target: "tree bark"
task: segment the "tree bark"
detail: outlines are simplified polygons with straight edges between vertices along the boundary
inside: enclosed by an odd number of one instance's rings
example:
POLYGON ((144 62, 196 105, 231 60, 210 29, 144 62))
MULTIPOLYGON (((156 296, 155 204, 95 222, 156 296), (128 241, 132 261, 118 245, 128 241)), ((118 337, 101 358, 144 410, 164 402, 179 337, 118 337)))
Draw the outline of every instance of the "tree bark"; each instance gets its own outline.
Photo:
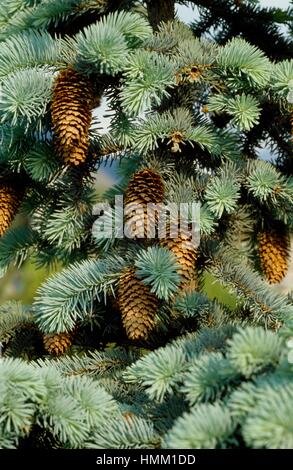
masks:
POLYGON ((152 27, 154 31, 157 31, 160 23, 172 20, 175 18, 175 0, 148 0, 147 4, 147 8, 149 20, 152 27))

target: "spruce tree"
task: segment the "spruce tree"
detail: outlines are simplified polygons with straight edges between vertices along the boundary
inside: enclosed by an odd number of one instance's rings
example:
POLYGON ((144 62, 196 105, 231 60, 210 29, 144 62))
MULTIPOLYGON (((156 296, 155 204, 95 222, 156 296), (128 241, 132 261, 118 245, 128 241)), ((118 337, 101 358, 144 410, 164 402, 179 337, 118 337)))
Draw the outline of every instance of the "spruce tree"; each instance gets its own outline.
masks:
POLYGON ((254 1, 214 0, 177 2, 199 7, 199 19, 189 26, 177 20, 174 0, 143 1, 127 0, 2 0, 0 7, 0 105, 1 127, 0 172, 0 272, 3 277, 11 265, 19 268, 30 258, 37 267, 58 265, 59 272, 49 276, 39 289, 31 306, 13 302, 0 306, 0 448, 44 447, 49 448, 293 448, 293 307, 292 296, 278 293, 275 286, 285 277, 289 265, 291 232, 293 226, 292 137, 293 65, 290 39, 279 30, 278 23, 289 24, 290 11, 260 8, 254 1), (95 177, 101 167, 115 163, 122 180, 101 195, 95 188, 95 177), (234 294, 234 308, 205 292, 207 276, 234 294), (112 120, 107 134, 99 132, 94 112, 106 98, 112 120), (200 243, 194 244, 191 228, 195 216, 189 203, 198 203, 200 243), (274 159, 262 160, 260 149, 270 147, 274 159), (181 203, 182 216, 179 234, 175 210, 181 203), (27 223, 14 225, 16 213, 24 214, 27 223), (123 195, 122 218, 117 218, 117 203, 123 195), (162 229, 160 209, 169 208, 162 229))

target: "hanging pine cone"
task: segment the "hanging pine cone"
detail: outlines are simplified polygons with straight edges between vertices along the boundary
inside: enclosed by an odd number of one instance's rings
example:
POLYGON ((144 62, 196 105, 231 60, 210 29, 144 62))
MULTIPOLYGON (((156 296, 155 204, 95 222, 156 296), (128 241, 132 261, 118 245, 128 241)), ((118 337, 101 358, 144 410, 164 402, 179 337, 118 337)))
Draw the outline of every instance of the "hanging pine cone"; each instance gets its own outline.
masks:
POLYGON ((262 270, 270 284, 280 283, 285 276, 288 269, 289 247, 289 237, 285 230, 281 230, 279 231, 275 230, 267 231, 260 233, 258 237, 259 247, 259 253, 262 270))
POLYGON ((44 335, 43 341, 45 350, 51 355, 56 355, 54 356, 62 355, 69 349, 72 344, 72 339, 71 334, 67 333, 54 333, 50 334, 44 335))
POLYGON ((133 340, 137 340, 146 339, 149 333, 154 328, 154 319, 158 304, 157 298, 150 290, 148 286, 144 285, 142 281, 135 276, 135 270, 132 268, 127 268, 122 274, 119 281, 118 292, 118 304, 122 317, 122 321, 128 337, 133 340))
MULTIPOLYGON (((161 239, 160 244, 161 246, 166 248, 173 252, 180 267, 178 272, 181 276, 181 282, 179 287, 179 291, 187 290, 193 290, 197 287, 196 272, 195 265, 197 257, 197 251, 191 239, 191 235, 189 233, 185 233, 184 233, 183 229, 175 238, 169 236, 161 239)), ((170 230, 169 228, 167 232, 170 230)))
POLYGON ((164 187, 162 178, 154 169, 144 168, 134 174, 128 185, 125 197, 125 208, 124 212, 126 225, 133 238, 143 238, 148 236, 152 239, 157 221, 157 214, 147 213, 147 204, 159 204, 163 202, 164 192, 164 187), (138 208, 142 209, 140 213, 137 210, 138 208))
POLYGON ((90 81, 84 76, 71 68, 67 68, 59 73, 56 79, 53 94, 53 98, 51 106, 51 113, 57 151, 62 157, 65 163, 70 165, 77 166, 84 162, 87 158, 89 143, 89 139, 88 135, 91 122, 91 109, 94 102, 93 89, 90 81))
POLYGON ((16 187, 12 182, 0 182, 0 236, 2 236, 11 224, 16 214, 22 199, 23 195, 23 191, 20 186, 16 187))

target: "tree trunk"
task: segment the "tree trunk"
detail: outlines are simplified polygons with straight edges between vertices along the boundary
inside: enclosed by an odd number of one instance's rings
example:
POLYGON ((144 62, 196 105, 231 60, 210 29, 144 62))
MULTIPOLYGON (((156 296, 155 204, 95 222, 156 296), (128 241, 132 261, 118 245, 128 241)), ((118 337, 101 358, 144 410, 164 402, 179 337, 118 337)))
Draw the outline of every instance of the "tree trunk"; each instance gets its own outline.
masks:
POLYGON ((149 20, 152 27, 154 31, 158 30, 158 26, 162 21, 166 22, 175 18, 175 0, 148 0, 147 4, 147 8, 149 20))

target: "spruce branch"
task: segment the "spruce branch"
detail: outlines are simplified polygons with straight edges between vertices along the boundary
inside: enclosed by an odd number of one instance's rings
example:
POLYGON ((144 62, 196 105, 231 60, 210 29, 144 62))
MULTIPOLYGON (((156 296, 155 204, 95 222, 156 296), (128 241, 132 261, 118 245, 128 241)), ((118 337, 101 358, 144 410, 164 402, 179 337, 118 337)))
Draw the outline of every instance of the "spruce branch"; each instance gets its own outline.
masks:
POLYGON ((258 102, 253 96, 242 93, 242 94, 232 98, 229 98, 223 95, 213 95, 210 99, 208 105, 210 111, 215 111, 216 113, 220 113, 224 111, 231 115, 232 119, 231 119, 230 123, 235 125, 241 130, 249 130, 255 125, 259 122, 260 111, 260 107, 258 102))
POLYGON ((159 247, 151 247, 146 250, 139 252, 135 259, 134 263, 136 267, 136 273, 142 280, 145 284, 151 286, 151 292, 155 293, 158 298, 168 300, 172 294, 174 294, 178 288, 180 281, 180 277, 177 271, 179 267, 173 254, 167 249, 159 247))
POLYGON ((71 356, 67 356, 61 357, 52 361, 52 359, 38 360, 37 365, 41 367, 51 366, 57 369, 63 376, 92 376, 96 378, 119 375, 120 371, 127 367, 138 357, 134 350, 129 352, 121 348, 115 348, 115 349, 102 352, 98 351, 93 351, 82 355, 78 354, 74 354, 71 356))
POLYGON ((215 177, 211 179, 210 184, 206 190, 205 199, 206 203, 208 206, 209 210, 219 218, 223 215, 224 211, 229 214, 235 211, 237 206, 238 201, 240 196, 240 185, 238 181, 228 176, 221 173, 220 175, 215 177))
POLYGON ((125 60, 128 54, 127 44, 121 32, 103 23, 98 23, 88 27, 76 36, 77 62, 79 67, 84 71, 94 67, 100 73, 116 74, 122 70, 125 60))
POLYGON ((128 57, 130 50, 137 47, 150 35, 151 30, 147 22, 139 15, 122 11, 122 12, 111 13, 96 23, 86 28, 76 35, 77 62, 78 66, 87 71, 93 66, 101 73, 112 74, 116 74, 122 70, 128 57))
POLYGON ((259 327, 258 328, 246 327, 234 335, 232 339, 228 340, 228 349, 229 347, 228 357, 234 367, 245 376, 248 377, 258 372, 271 365, 276 366, 280 360, 282 345, 281 339, 271 331, 266 331, 259 327))
POLYGON ((38 238, 36 234, 32 231, 30 227, 23 226, 25 227, 10 228, 1 238, 0 241, 0 268, 5 270, 12 264, 18 267, 20 267, 29 254, 30 249, 37 243, 38 238))
POLYGON ((188 291, 176 297, 174 306, 183 316, 190 317, 203 315, 209 311, 212 307, 212 303, 205 294, 195 291, 188 292, 188 291))
POLYGON ((49 182, 53 175, 55 176, 61 165, 52 145, 47 142, 35 142, 33 146, 25 153, 24 160, 24 167, 29 175, 36 181, 43 182, 41 181, 49 182))
POLYGON ((171 149, 174 153, 181 152, 180 146, 188 142, 192 145, 195 143, 202 149, 206 149, 212 152, 215 146, 219 146, 217 136, 211 127, 205 124, 193 125, 193 120, 189 111, 184 108, 175 108, 172 112, 168 111, 161 114, 153 114, 140 124, 135 131, 134 138, 134 148, 144 154, 157 148, 162 140, 168 139, 168 143, 172 145, 171 149))
POLYGON ((27 127, 37 121, 38 128, 40 128, 40 119, 44 116, 51 97, 51 93, 53 80, 53 73, 48 69, 36 69, 20 70, 13 74, 8 76, 1 86, 0 112, 1 122, 11 122, 13 126, 24 123, 27 127))
POLYGON ((3 21, 1 21, 1 11, 0 14, 0 38, 6 39, 9 36, 29 29, 34 30, 42 30, 49 28, 58 30, 58 26, 63 24, 69 20, 73 21, 75 17, 80 21, 81 15, 88 13, 93 16, 93 12, 98 13, 103 13, 106 5, 104 0, 97 0, 94 5, 92 1, 78 0, 62 0, 62 3, 58 0, 51 0, 22 3, 15 8, 14 1, 11 5, 5 0, 3 7, 6 14, 3 15, 3 21))
MULTIPOLYGON (((175 1, 92 0, 3 0, 0 4, 0 165, 2 236, 0 240, 0 276, 14 263, 18 268, 32 252, 38 266, 57 264, 58 271, 40 286, 32 308, 13 303, 0 307, 0 340, 4 348, 0 366, 0 448, 47 445, 62 448, 260 448, 292 448, 292 369, 293 304, 291 296, 279 295, 251 266, 261 269, 269 282, 281 281, 287 270, 289 258, 289 232, 293 226, 290 142, 293 83, 290 43, 278 29, 277 24, 289 25, 291 12, 257 7, 256 1, 210 0, 187 2, 199 6, 199 20, 191 27, 174 19, 175 1), (115 196, 123 194, 130 200, 179 205, 190 201, 201 204, 200 223, 201 245, 189 249, 182 238, 165 238, 159 242, 123 238, 122 225, 115 226, 115 196), (102 187, 93 186, 96 173, 104 165, 121 179, 98 199, 106 210, 94 215, 93 208, 102 187), (214 281, 232 292, 231 308, 217 300, 217 289, 211 293, 208 284, 214 281), (109 129, 105 135, 96 122, 106 103, 109 129), (10 226, 20 204, 29 226, 10 226), (270 162, 263 161, 260 149, 265 147, 274 152, 270 162), (256 246, 260 254, 261 266, 254 262, 256 246), (59 359, 42 355, 60 353, 59 359)), ((190 221, 191 210, 179 210, 190 221)))
POLYGON ((247 163, 247 174, 246 185, 250 193, 262 203, 272 204, 276 207, 278 205, 282 205, 282 202, 286 202, 291 205, 293 201, 293 194, 292 179, 291 177, 287 178, 278 171, 271 163, 263 161, 255 160, 247 163))
POLYGON ((291 384, 277 390, 271 389, 267 390, 266 396, 265 400, 260 400, 257 405, 249 415, 243 426, 243 436, 246 444, 254 448, 281 449, 291 449, 293 444, 292 417, 293 382, 291 384))
POLYGON ((151 422, 138 416, 136 416, 132 413, 129 413, 129 417, 126 412, 125 416, 120 416, 114 420, 108 420, 101 426, 97 426, 93 435, 88 441, 86 445, 87 448, 102 449, 121 448, 128 449, 147 448, 158 448, 160 441, 159 437, 155 431, 151 422))
POLYGON ((69 49, 69 43, 64 40, 53 38, 49 33, 31 30, 10 37, 1 43, 0 62, 0 81, 4 81, 9 75, 23 69, 36 68, 34 67, 45 68, 50 67, 54 68, 66 65, 72 54, 69 49))
POLYGON ((185 393, 187 398, 191 405, 195 405, 197 403, 217 400, 221 398, 224 393, 240 382, 240 374, 237 369, 231 361, 224 357, 222 353, 213 353, 203 354, 198 358, 193 360, 190 365, 183 381, 183 385, 181 388, 182 393, 185 393))
POLYGON ((151 109, 152 104, 159 106, 163 97, 169 97, 168 90, 175 86, 175 67, 171 60, 154 52, 142 51, 138 51, 128 57, 124 66, 124 85, 120 94, 122 106, 124 111, 131 116, 138 115, 151 109))
POLYGON ((239 301, 252 312, 254 321, 263 323, 268 325, 273 324, 277 321, 284 320, 292 314, 292 307, 288 302, 285 296, 273 292, 265 282, 261 279, 257 273, 245 265, 224 254, 223 256, 217 255, 211 265, 209 270, 221 284, 228 287, 239 296, 239 301))
POLYGON ((20 327, 28 326, 34 323, 34 319, 32 313, 28 309, 23 307, 19 302, 13 302, 11 301, 1 306, 0 311, 0 341, 6 342, 14 335, 16 330, 20 327))
POLYGON ((85 317, 91 309, 94 299, 102 299, 106 301, 107 293, 113 293, 113 286, 118 280, 120 272, 126 264, 125 260, 117 257, 114 262, 115 268, 110 263, 103 261, 89 260, 74 264, 70 267, 62 272, 50 278, 37 292, 34 309, 36 320, 42 331, 48 333, 70 331, 74 328, 76 321, 85 317))
POLYGON ((235 84, 239 83, 239 74, 242 80, 246 80, 249 86, 263 87, 269 82, 271 66, 270 62, 262 51, 241 38, 233 38, 223 47, 219 49, 219 53, 217 59, 218 65, 222 68, 224 73, 227 75, 227 79, 230 84, 235 84))
POLYGON ((177 390, 182 377, 185 359, 185 356, 182 350, 173 346, 163 347, 139 360, 126 370, 123 375, 125 380, 130 383, 137 382, 141 383, 146 388, 146 392, 150 398, 162 402, 166 395, 173 393, 177 390))
POLYGON ((229 412, 224 406, 219 403, 213 404, 202 404, 191 410, 191 413, 184 413, 174 424, 174 425, 165 437, 164 446, 166 448, 177 449, 175 448, 188 449, 192 448, 201 449, 225 448, 230 437, 234 430, 234 425, 229 412))
POLYGON ((292 93, 293 85, 293 60, 285 60, 287 61, 282 61, 274 65, 272 73, 272 86, 273 90, 275 90, 277 94, 283 98, 288 98, 289 93, 292 93))
POLYGON ((126 40, 129 48, 133 49, 138 47, 142 45, 144 41, 148 39, 151 35, 152 31, 150 26, 145 18, 137 13, 133 12, 127 12, 125 11, 117 12, 111 13, 105 17, 101 21, 108 25, 109 27, 113 27, 121 33, 122 33, 126 40))

